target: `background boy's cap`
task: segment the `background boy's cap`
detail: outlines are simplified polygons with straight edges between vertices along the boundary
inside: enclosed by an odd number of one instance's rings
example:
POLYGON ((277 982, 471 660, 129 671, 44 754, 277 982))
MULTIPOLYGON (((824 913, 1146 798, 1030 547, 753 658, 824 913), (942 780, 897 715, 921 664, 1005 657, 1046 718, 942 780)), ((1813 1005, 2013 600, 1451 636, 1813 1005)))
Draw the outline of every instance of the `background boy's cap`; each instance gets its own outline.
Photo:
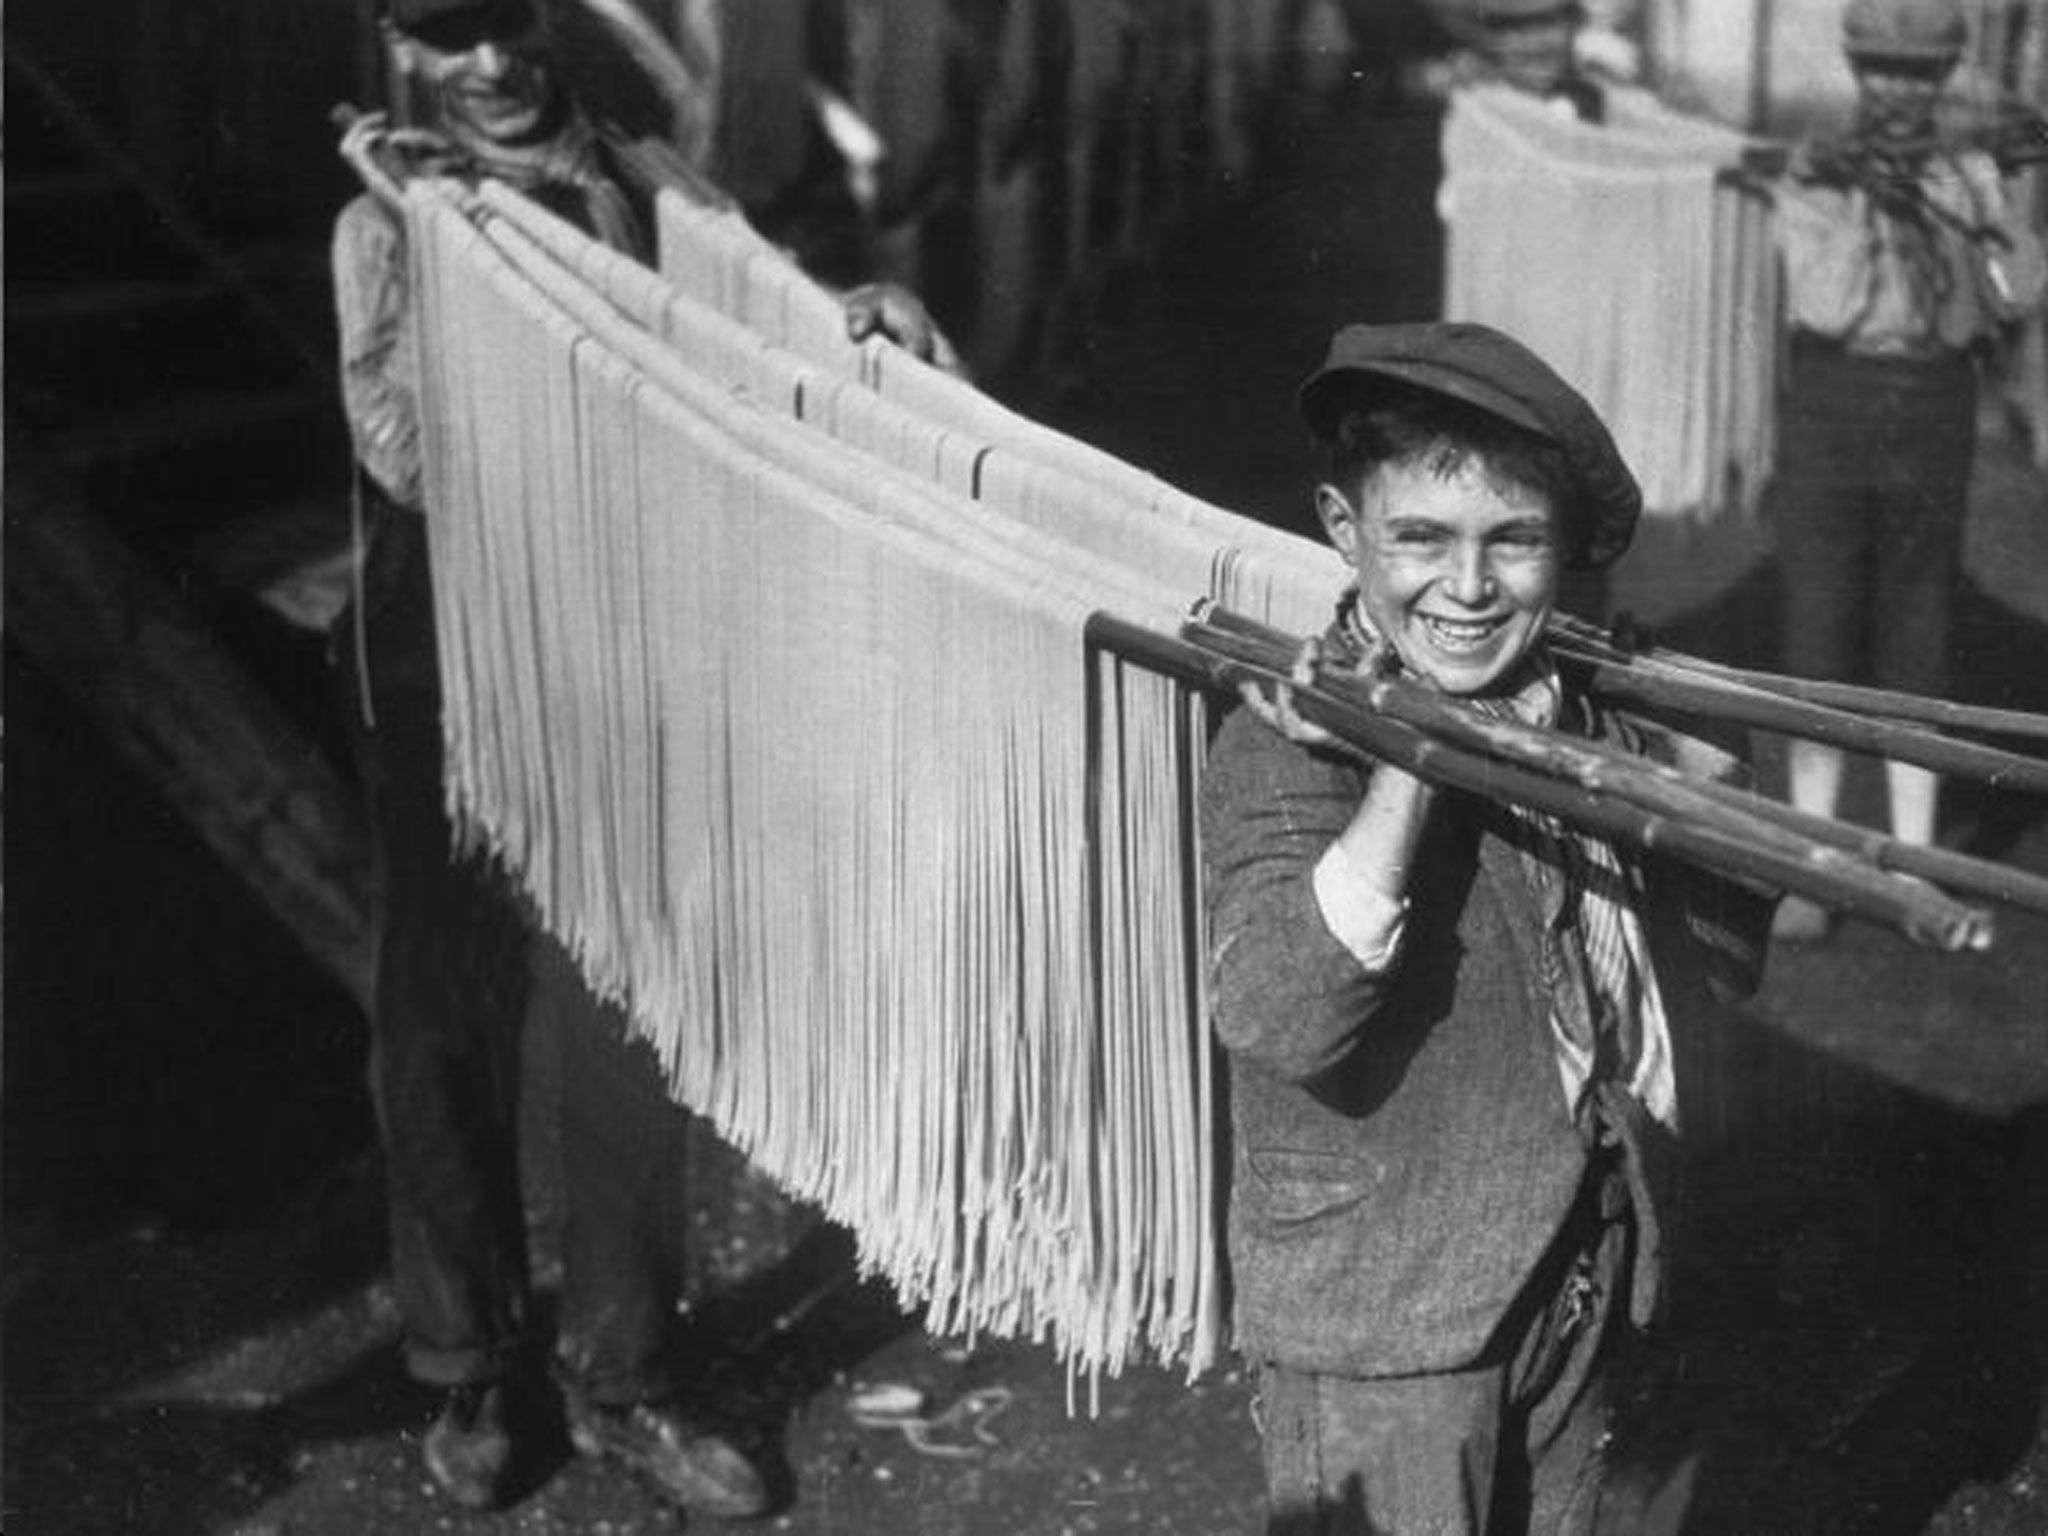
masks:
POLYGON ((1342 410, 1348 404, 1369 402, 1372 383, 1384 380, 1452 399, 1548 440, 1561 449, 1576 489, 1575 506, 1564 508, 1571 565, 1590 568, 1608 563, 1628 546, 1641 508, 1641 492, 1608 431, 1586 400, 1525 346, 1491 327, 1464 322, 1428 322, 1391 325, 1350 325, 1335 333, 1324 363, 1300 388, 1300 409, 1311 428, 1326 441, 1333 440, 1342 410))
POLYGON ((1850 0, 1841 17, 1844 50, 1856 59, 1951 63, 1960 56, 1969 35, 1962 11, 1949 0, 1850 0))
POLYGON ((1526 25, 1539 21, 1584 19, 1581 0, 1480 0, 1471 13, 1482 25, 1510 27, 1526 25))
POLYGON ((517 35, 527 29, 535 19, 536 7, 531 0, 387 0, 386 13, 391 23, 400 31, 439 47, 467 47, 485 39, 517 35))

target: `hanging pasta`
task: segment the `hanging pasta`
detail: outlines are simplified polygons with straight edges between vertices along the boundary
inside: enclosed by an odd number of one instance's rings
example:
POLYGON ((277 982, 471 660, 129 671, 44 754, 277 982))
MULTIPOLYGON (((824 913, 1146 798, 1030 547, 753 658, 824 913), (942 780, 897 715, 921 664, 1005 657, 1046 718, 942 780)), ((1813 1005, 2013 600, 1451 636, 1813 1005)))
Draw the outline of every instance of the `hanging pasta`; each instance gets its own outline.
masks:
POLYGON ((1737 161, 1747 140, 1732 130, 1666 109, 1645 91, 1612 87, 1599 124, 1563 117, 1539 98, 1502 86, 1469 86, 1454 92, 1443 130, 1447 318, 1488 323, 1526 342, 1583 392, 1611 431, 1643 487, 1645 510, 1651 516, 1710 518, 1730 508, 1749 510, 1769 471, 1774 347, 1774 267, 1759 209, 1717 174, 1737 161))
POLYGON ((1330 548, 1209 505, 1124 461, 1011 411, 964 381, 883 343, 850 349, 836 304, 735 214, 696 207, 672 193, 656 202, 662 274, 700 301, 718 294, 774 341, 819 368, 865 383, 897 406, 947 431, 972 469, 968 493, 1055 538, 1095 541, 1100 552, 1135 569, 1180 572, 1199 566, 1184 596, 1206 596, 1284 627, 1316 631, 1328 620, 1331 595, 1342 583, 1341 562, 1330 548), (784 313, 805 315, 802 326, 781 321, 784 313), (816 318, 829 306, 831 324, 816 318))
MULTIPOLYGON (((1296 632, 1321 627, 1336 557, 1187 497, 1132 467, 1024 420, 890 348, 849 344, 823 294, 730 216, 663 215, 700 244, 690 290, 617 256, 505 189, 420 185, 406 203, 422 322, 421 388, 451 807, 465 834, 499 854, 590 977, 655 1045, 676 1092, 773 1175, 854 1230, 864 1265, 925 1306, 935 1330, 1043 1338, 1091 1376, 1143 1353, 1201 1369, 1221 1351, 1210 1056, 1191 817, 1205 736, 1199 695, 1170 680, 1159 650, 1194 597, 1215 596, 1296 632)), ((1831 882, 1868 910, 1968 939, 1977 914, 1852 862, 1825 874, 1781 827, 1751 862, 1787 888, 1831 882)), ((1614 831, 1724 860, 1744 807, 1693 806, 1706 831, 1644 819, 1675 793, 1603 764, 1623 802, 1599 807, 1614 831)), ((1539 807, 1558 787, 1432 743, 1438 770, 1465 787, 1513 779, 1539 807)), ((1378 723, 1351 721, 1376 752, 1409 752, 1378 723)))
POLYGON ((502 851, 598 985, 620 997, 698 1106, 768 1169, 854 1227, 868 1263, 930 1306, 935 1326, 1048 1336, 1079 1366, 1116 1368, 1137 1347, 1199 1367, 1218 1349, 1205 1036, 1195 982, 1187 806, 1199 733, 1174 685, 1086 652, 1082 626, 1096 603, 1173 618, 1158 591, 878 464, 689 370, 629 313, 651 297, 621 268, 611 291, 590 280, 591 257, 530 220, 474 223, 442 201, 414 199, 425 294, 439 294, 428 449, 436 462, 436 562, 448 634, 450 775, 458 812, 502 851), (784 737, 789 719, 863 747, 858 773, 809 774, 784 737), (817 583, 790 582, 791 547, 813 549, 817 583), (579 258, 582 273, 553 262, 536 229, 579 258), (1109 724, 1087 730, 1090 699, 1114 701, 1109 724), (936 655, 946 667, 902 688, 904 672, 936 655), (865 715, 878 678, 890 685, 887 710, 865 715))

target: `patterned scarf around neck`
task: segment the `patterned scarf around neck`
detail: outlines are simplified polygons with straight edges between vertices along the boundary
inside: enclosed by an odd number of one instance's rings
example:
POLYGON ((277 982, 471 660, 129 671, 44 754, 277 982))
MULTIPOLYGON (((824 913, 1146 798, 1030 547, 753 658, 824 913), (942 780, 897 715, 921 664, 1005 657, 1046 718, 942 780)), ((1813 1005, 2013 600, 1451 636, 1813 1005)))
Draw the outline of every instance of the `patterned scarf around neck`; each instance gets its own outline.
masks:
MULTIPOLYGON (((1552 814, 1511 806, 1501 816, 1502 832, 1516 848, 1523 873, 1542 913, 1544 934, 1539 960, 1561 1075, 1574 1123, 1588 1131, 1594 1096, 1602 1083, 1619 1083, 1656 1119, 1676 1130, 1677 1106, 1667 1019, 1639 913, 1640 877, 1603 837, 1570 829, 1552 814)), ((1557 728, 1566 701, 1554 659, 1540 640, 1522 660, 1513 688, 1463 701, 1497 719, 1557 728)), ((1387 647, 1366 616, 1354 587, 1343 594, 1328 640, 1336 662, 1355 666, 1387 647)), ((1586 734, 1597 731, 1597 720, 1587 719, 1586 734)))
POLYGON ((510 184, 589 232, 607 246, 645 260, 649 244, 621 187, 607 174, 599 153, 599 136, 587 120, 571 110, 557 132, 528 146, 480 142, 463 145, 478 175, 510 184))

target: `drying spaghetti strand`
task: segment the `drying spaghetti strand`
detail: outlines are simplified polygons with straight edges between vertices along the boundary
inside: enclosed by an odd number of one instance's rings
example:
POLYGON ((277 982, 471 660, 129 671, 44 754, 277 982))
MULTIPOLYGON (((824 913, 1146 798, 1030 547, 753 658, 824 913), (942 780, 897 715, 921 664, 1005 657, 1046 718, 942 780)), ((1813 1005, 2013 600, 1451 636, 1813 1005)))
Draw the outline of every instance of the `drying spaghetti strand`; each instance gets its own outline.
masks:
MULTIPOLYGON (((1112 1031, 1143 1010, 1123 1000, 1098 1010, 1078 939, 1103 897, 1078 877, 1080 771, 1048 720, 1080 721, 1082 605, 1059 597, 1080 572, 1029 569, 1013 537, 955 569, 961 530, 987 514, 936 502, 912 531, 899 493, 885 523, 818 489, 875 477, 822 439, 777 441, 758 411, 737 411, 717 387, 638 371, 596 326, 605 316, 542 281, 536 252, 464 218, 442 218, 421 248, 483 267, 491 281, 463 284, 479 334, 528 327, 534 349, 518 369, 494 371, 489 410, 469 369, 445 381, 481 442, 447 459, 478 467, 514 444, 489 441, 494 421, 542 422, 578 472, 517 503, 467 497, 471 545, 511 550, 487 581, 530 598, 557 568, 561 587, 492 622, 514 675, 544 680, 504 691, 489 656, 475 665, 487 688, 451 686, 461 734, 488 718, 506 761, 531 760, 540 778, 516 785, 466 769, 456 790, 468 823, 491 835, 593 976, 610 982, 726 1131, 801 1191, 852 1217, 875 1266, 960 1328, 1003 1325, 1052 1336, 1091 1365, 1125 1359, 1138 1326, 1130 1286, 1078 1251, 1075 1236, 1103 1231, 1091 1205, 1134 1159, 1070 1176, 1063 1106, 1104 1103, 1105 1045, 1064 1022, 1101 1016, 1112 1031), (825 777, 793 768, 785 731, 761 723, 816 718, 821 701, 873 701, 872 678, 943 655, 945 689, 892 691, 883 794, 851 793, 868 769, 825 777), (877 1063, 851 1097, 873 1122, 877 1105, 909 1108, 863 1144, 817 1095, 847 1060, 877 1063), (791 598, 786 551, 810 543, 822 578, 791 598), (659 804, 660 834, 632 831, 621 807, 659 804), (615 455, 637 464, 700 460, 684 474, 621 473, 615 455), (608 888, 591 874, 615 860, 650 866, 608 888), (562 730, 602 742, 549 758, 546 742, 562 730), (826 528, 767 530, 830 506, 826 528), (1019 655, 1035 610, 1046 655, 1019 655), (893 915, 848 933, 835 913, 893 915), (681 678, 661 676, 675 656, 705 659, 681 678), (512 251, 527 291, 507 291, 512 251), (678 587, 664 607, 651 572, 678 587), (1019 1082, 1032 1102, 997 1101, 1019 1082), (1066 679, 1019 689, 1019 675, 1066 679)), ((1169 1001, 1147 1004, 1185 1038, 1201 1033, 1175 943, 1166 945, 1169 1001)), ((1213 1333, 1207 1297, 1142 1343, 1168 1356, 1213 1333)), ((446 594, 457 633, 495 610, 485 592, 446 594)), ((877 745, 849 710, 826 739, 877 745)), ((1140 1234, 1113 1251, 1112 1262, 1134 1262, 1150 1242, 1140 1234)), ((1157 919, 1114 912, 1119 933, 1143 933, 1157 919)), ((1201 1134, 1185 1132, 1177 1160, 1199 1160, 1201 1134)), ((1140 963, 1126 938, 1114 944, 1123 970, 1140 963)), ((1097 580, 1092 596, 1146 600, 1097 580)))
POLYGON ((1527 343, 1588 397, 1641 483, 1649 516, 1709 519, 1728 509, 1752 510, 1772 463, 1775 274, 1763 209, 1719 174, 1738 163, 1749 140, 1725 127, 1672 111, 1641 90, 1616 87, 1604 92, 1607 110, 1598 124, 1561 118, 1528 92, 1477 84, 1454 92, 1443 124, 1446 317, 1488 323, 1527 343), (1589 290, 1603 296, 1595 307, 1582 302, 1589 290))
MULTIPOLYGON (((816 368, 857 383, 944 434, 942 453, 974 497, 1050 537, 1092 548, 1132 570, 1159 572, 1178 585, 1191 570, 1199 584, 1187 596, 1207 596, 1290 629, 1318 628, 1325 620, 1342 571, 1333 550, 1201 502, 1143 470, 1022 416, 951 375, 880 341, 849 350, 841 327, 835 335, 814 323, 767 331, 767 338, 816 368)), ((823 293, 736 215, 710 213, 673 195, 657 203, 662 272, 699 301, 731 295, 737 312, 773 326, 779 310, 756 290, 808 289, 810 313, 823 293), (715 272, 741 274, 724 283, 706 276, 715 272)))

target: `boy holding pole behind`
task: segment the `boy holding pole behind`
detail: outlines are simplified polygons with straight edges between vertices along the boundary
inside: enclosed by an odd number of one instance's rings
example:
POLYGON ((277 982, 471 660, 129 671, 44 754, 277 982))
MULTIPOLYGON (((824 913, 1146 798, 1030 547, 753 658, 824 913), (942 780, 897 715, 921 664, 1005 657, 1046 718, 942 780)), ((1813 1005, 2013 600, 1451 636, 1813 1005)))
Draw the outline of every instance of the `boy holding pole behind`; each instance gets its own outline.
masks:
MULTIPOLYGON (((1237 1343, 1254 1367, 1274 1530, 1415 1533, 1593 1530, 1609 1423, 1603 1376, 1622 1334, 1659 1314, 1668 1177, 1678 1120, 1670 1025, 1707 991, 1740 996, 1757 982, 1769 905, 1751 890, 1354 755, 1296 712, 1291 689, 1250 686, 1213 744, 1201 808, 1216 1029, 1231 1058, 1234 1133, 1229 1232, 1237 1343)), ((1483 325, 1346 326, 1300 395, 1304 416, 1332 451, 1330 477, 1314 491, 1321 522, 1355 574, 1333 625, 1298 668, 1397 674, 1498 715, 1622 744, 1699 777, 1737 778, 1742 765, 1709 744, 1598 705, 1562 680, 1544 641, 1562 568, 1599 568, 1626 548, 1641 504, 1636 484, 1589 405, 1525 347, 1483 325)))
MULTIPOLYGON (((421 1445, 434 1485, 462 1508, 498 1508, 520 1489, 547 1443, 520 1167, 521 1042, 530 1019, 561 1043, 562 1065, 554 1101, 562 1164, 561 1293, 552 1360, 569 1437, 579 1453, 625 1466, 674 1506, 729 1519, 763 1512, 771 1496, 751 1457, 685 1411, 687 1377, 672 1336, 679 1279, 673 1234, 682 1195, 682 1124, 651 1048, 629 1035, 623 1010, 591 993, 568 946, 543 928, 493 857, 459 837, 448 813, 418 384, 418 327, 400 182, 417 173, 510 185, 613 249, 649 259, 648 211, 616 148, 569 89, 549 0, 379 0, 376 11, 392 69, 429 98, 432 129, 393 128, 381 112, 350 119, 341 150, 368 188, 340 213, 332 245, 345 408, 362 478, 365 529, 356 596, 339 629, 341 668, 358 703, 349 720, 378 855, 383 904, 370 1073, 385 1161, 391 1256, 409 1374, 441 1393, 441 1407, 421 1445)), ((893 284, 867 284, 844 297, 849 337, 880 333, 944 367, 958 362, 919 301, 893 284)))
MULTIPOLYGON (((1778 403, 1778 461, 1766 504, 1779 548, 1783 671, 1938 696, 1950 690, 1950 608, 1961 557, 1977 431, 1978 374, 2016 321, 2040 306, 2048 279, 2040 238, 2021 214, 1988 137, 1981 145, 1944 128, 1939 108, 1968 36, 1955 0, 1849 0, 1842 13, 1842 46, 1858 90, 1854 125, 1847 137, 1806 141, 1787 156, 1759 153, 1756 167, 1778 171, 1762 183, 1776 208, 1774 226, 1783 261, 1789 376, 1778 403)), ((1886 807, 1892 836, 1919 846, 1937 841, 1939 778, 1924 766, 1892 760, 1885 765, 1886 807)), ((1847 761, 1838 747, 1795 739, 1788 749, 1789 798, 1798 809, 1833 817, 1841 798, 1847 761)), ((1796 895, 1779 908, 1774 935, 1782 942, 1820 942, 1831 929, 1826 908, 1796 895)))

